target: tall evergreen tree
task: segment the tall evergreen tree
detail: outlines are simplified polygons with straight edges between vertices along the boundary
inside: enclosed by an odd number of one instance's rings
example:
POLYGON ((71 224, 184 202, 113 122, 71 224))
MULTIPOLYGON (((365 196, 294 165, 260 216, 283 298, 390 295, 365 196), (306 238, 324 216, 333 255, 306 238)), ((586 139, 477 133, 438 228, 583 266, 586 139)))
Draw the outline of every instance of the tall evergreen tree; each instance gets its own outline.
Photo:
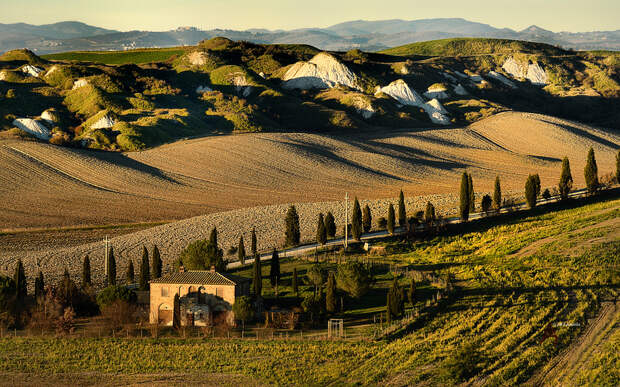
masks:
POLYGON ((354 201, 352 217, 351 224, 351 231, 352 235, 355 240, 360 240, 362 233, 362 214, 359 202, 356 196, 354 201))
POLYGON ((181 319, 180 302, 180 298, 178 293, 176 293, 174 297, 173 304, 173 328, 178 329, 180 328, 181 324, 181 319))
POLYGON ((395 212, 394 207, 392 203, 390 203, 389 206, 388 210, 387 225, 387 230, 390 234, 394 235, 395 223, 395 212))
POLYGON ((525 188, 525 196, 527 203, 530 208, 534 208, 536 205, 536 180, 534 176, 535 175, 529 175, 526 181, 525 188))
POLYGON ((561 199, 564 200, 568 199, 569 194, 572 188, 573 180, 570 167, 569 159, 566 157, 564 157, 562 163, 562 170, 560 180, 558 186, 559 191, 561 199))
POLYGON ((163 264, 158 247, 155 244, 153 247, 152 260, 151 275, 151 279, 156 279, 161 277, 163 264))
POLYGON ((108 267, 107 284, 110 285, 116 285, 116 261, 114 255, 113 247, 109 247, 108 262, 108 267))
POLYGON ((336 282, 334 273, 330 271, 326 287, 326 311, 329 313, 334 313, 336 310, 336 282))
POLYGON ((287 246, 297 246, 300 242, 300 232, 299 217, 296 210, 295 206, 291 205, 288 210, 286 216, 285 220, 286 230, 285 234, 287 246))
POLYGON ((428 200, 424 215, 424 219, 425 221, 428 225, 432 225, 436 218, 435 208, 434 208, 433 204, 429 201, 428 200))
POLYGON ((322 213, 320 213, 319 216, 317 224, 317 232, 316 239, 318 244, 323 245, 327 242, 327 231, 325 226, 324 217, 322 213))
POLYGON ((533 176, 533 180, 535 191, 536 198, 538 198, 540 196, 541 190, 541 182, 539 174, 534 174, 533 176))
POLYGON ((44 295, 44 281, 43 274, 40 270, 35 280, 35 285, 34 289, 35 293, 35 299, 38 299, 44 295))
POLYGON ((363 229, 364 233, 369 233, 371 229, 372 225, 372 218, 370 209, 367 203, 364 207, 362 217, 363 229))
POLYGON ((251 252, 252 256, 255 256, 257 253, 257 238, 256 234, 255 227, 253 227, 251 235, 251 252))
POLYGON ((243 236, 240 236, 237 252, 238 254, 238 258, 242 266, 243 264, 244 266, 246 253, 244 243, 243 236))
POLYGON ((272 256, 270 264, 270 281, 272 286, 276 286, 279 282, 281 274, 280 269, 279 256, 277 251, 274 247, 272 254, 272 256))
POLYGON ((330 210, 330 212, 328 212, 325 218, 325 225, 328 237, 330 238, 334 238, 336 233, 336 230, 335 219, 333 215, 330 210))
POLYGON ((406 216, 406 211, 404 199, 404 195, 402 190, 401 189, 399 194, 398 209, 398 222, 400 227, 404 227, 405 226, 407 221, 406 216))
POLYGON ((134 267, 133 260, 130 260, 128 266, 127 265, 126 278, 127 284, 131 284, 135 283, 135 272, 134 267))
POLYGON ((474 214, 475 210, 475 194, 473 184, 473 179, 471 174, 468 174, 468 183, 469 203, 469 212, 474 214))
POLYGON ((84 258, 83 262, 82 279, 82 288, 86 288, 92 284, 91 279, 91 271, 90 260, 88 255, 87 254, 84 258))
POLYGON ((253 281, 252 283, 254 295, 259 299, 262 295, 262 272, 260 259, 260 255, 256 254, 254 255, 253 276, 253 281))
POLYGON ((403 309, 402 291, 398 285, 397 279, 394 278, 392 285, 388 292, 387 304, 388 314, 391 320, 392 318, 396 318, 402 315, 403 309))
POLYGON ((149 290, 150 273, 149 260, 148 251, 144 245, 142 255, 140 271, 140 277, 139 288, 144 291, 149 290))
POLYGON ((414 279, 412 276, 411 280, 410 285, 407 296, 408 296, 409 301, 413 307, 414 303, 415 305, 415 296, 416 284, 414 279))
POLYGON ((217 228, 214 226, 210 234, 209 243, 212 245, 217 247, 218 245, 218 235, 217 228))
POLYGON ((619 150, 616 156, 616 182, 620 184, 620 150, 619 150))
POLYGON ((469 202, 470 198, 469 187, 469 177, 467 173, 463 172, 461 180, 460 191, 460 204, 459 211, 460 217, 462 221, 467 221, 469 217, 470 207, 469 202))
POLYGON ((588 191, 590 194, 595 193, 598 189, 599 185, 597 164, 594 151, 591 146, 587 155, 586 165, 584 169, 584 175, 588 191))
POLYGON ((292 285, 292 289, 295 294, 298 298, 299 295, 298 282, 298 277, 297 268, 294 268, 293 270, 292 285))
POLYGON ((501 210, 502 202, 502 195, 501 190, 500 179, 499 175, 497 175, 495 181, 493 197, 493 208, 497 211, 501 210))

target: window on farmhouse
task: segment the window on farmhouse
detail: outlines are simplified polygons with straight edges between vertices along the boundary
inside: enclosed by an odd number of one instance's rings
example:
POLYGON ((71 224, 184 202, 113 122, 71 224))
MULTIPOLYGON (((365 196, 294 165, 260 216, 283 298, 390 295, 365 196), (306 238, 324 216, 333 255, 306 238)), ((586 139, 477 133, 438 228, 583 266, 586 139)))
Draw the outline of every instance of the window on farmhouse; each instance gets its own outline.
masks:
POLYGON ((163 297, 167 297, 168 295, 168 288, 166 287, 162 287, 161 290, 161 296, 163 297))

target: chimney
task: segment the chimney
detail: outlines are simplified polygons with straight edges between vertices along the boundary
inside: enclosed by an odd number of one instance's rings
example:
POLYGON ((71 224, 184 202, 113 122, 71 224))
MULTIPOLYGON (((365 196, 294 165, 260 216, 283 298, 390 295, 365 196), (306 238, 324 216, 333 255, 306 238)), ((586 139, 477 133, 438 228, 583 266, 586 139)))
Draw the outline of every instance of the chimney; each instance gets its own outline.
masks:
POLYGON ((183 265, 182 264, 179 268, 179 272, 182 273, 186 272, 185 271, 185 269, 183 265))
POLYGON ((210 271, 213 273, 215 273, 216 269, 215 271, 215 266, 212 265, 210 271))

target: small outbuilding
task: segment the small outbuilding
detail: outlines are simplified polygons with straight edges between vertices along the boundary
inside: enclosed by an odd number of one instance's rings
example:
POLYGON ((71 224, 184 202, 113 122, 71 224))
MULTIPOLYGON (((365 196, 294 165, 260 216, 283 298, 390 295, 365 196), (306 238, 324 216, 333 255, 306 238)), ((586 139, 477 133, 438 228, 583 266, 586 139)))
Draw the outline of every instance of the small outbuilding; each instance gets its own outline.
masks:
POLYGON ((249 295, 250 279, 219 272, 214 269, 208 270, 199 270, 185 271, 182 267, 178 272, 172 273, 150 281, 150 323, 168 326, 172 326, 174 317, 174 301, 175 295, 179 295, 179 323, 184 326, 204 326, 219 322, 225 321, 230 324, 234 324, 234 315, 232 311, 232 306, 237 298, 244 295, 249 295))

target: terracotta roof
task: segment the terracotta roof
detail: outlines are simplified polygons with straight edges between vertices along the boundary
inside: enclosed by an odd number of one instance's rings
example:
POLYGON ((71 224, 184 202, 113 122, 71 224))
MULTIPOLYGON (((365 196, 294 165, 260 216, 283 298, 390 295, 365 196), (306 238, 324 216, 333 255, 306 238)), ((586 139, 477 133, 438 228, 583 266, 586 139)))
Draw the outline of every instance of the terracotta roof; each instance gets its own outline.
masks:
POLYGON ((250 281, 250 279, 225 273, 216 272, 208 270, 195 271, 175 272, 163 276, 157 279, 151 280, 150 283, 181 284, 193 284, 216 285, 235 285, 244 282, 250 281))

